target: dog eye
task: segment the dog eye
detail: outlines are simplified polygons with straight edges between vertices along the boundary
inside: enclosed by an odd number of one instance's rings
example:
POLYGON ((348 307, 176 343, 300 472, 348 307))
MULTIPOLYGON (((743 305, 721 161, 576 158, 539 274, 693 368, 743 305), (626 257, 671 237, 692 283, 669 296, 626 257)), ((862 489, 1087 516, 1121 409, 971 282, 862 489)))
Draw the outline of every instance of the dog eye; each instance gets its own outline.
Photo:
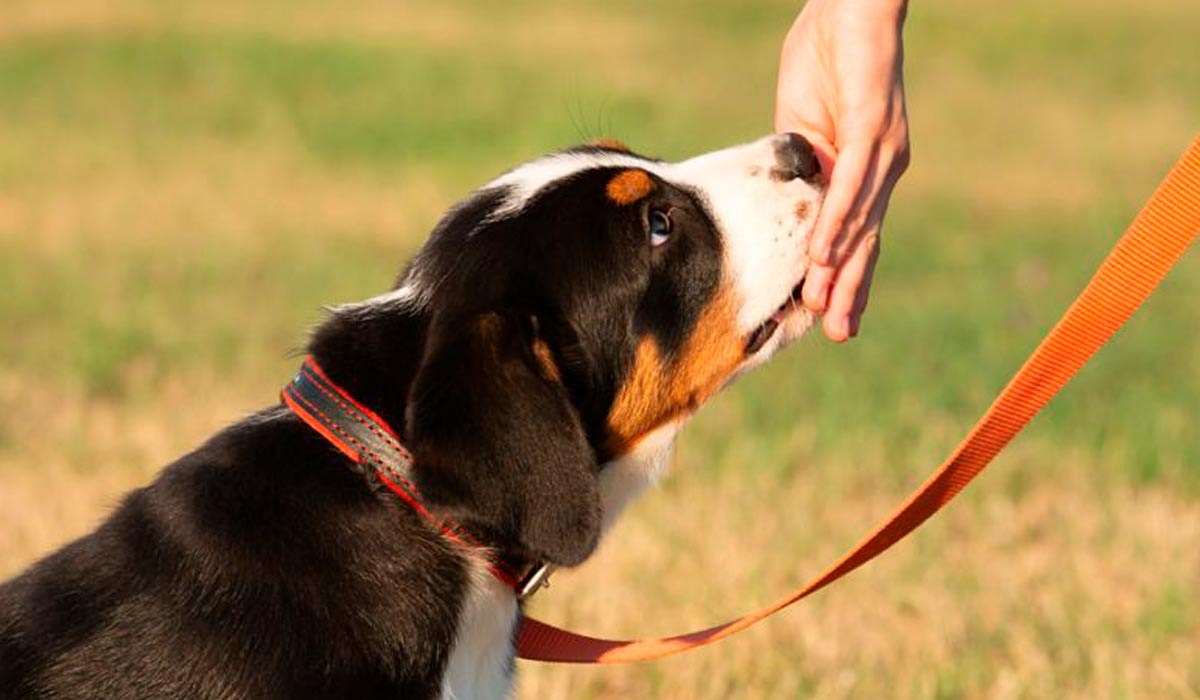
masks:
POLYGON ((660 210, 653 210, 649 213, 648 222, 649 238, 651 246, 656 247, 661 246, 669 240, 673 225, 670 217, 668 213, 660 210))

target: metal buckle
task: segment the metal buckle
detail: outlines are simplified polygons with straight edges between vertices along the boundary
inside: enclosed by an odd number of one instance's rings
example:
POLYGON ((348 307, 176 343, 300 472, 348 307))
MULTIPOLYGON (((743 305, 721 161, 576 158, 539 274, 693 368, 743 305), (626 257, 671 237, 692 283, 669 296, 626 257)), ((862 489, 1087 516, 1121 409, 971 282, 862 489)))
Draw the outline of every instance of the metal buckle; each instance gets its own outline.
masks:
POLYGON ((541 563, 530 567, 518 583, 517 592, 518 599, 524 600, 531 596, 542 588, 549 586, 549 577, 553 570, 552 566, 546 563, 541 563))

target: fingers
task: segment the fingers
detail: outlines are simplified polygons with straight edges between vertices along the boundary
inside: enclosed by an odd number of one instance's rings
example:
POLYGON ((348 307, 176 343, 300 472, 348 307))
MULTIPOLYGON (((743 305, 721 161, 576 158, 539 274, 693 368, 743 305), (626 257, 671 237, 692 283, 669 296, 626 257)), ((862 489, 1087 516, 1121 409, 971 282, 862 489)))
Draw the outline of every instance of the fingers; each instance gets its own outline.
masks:
POLYGON ((857 337, 861 325, 862 316, 865 312, 869 299, 876 264, 880 254, 881 247, 880 238, 876 236, 863 279, 859 284, 854 306, 851 311, 849 321, 850 337, 857 337))
POLYGON ((837 274, 846 250, 857 243, 862 227, 848 227, 846 223, 853 219, 856 212, 866 206, 875 188, 874 184, 877 179, 870 168, 876 146, 868 140, 865 145, 848 147, 839 157, 834 169, 825 201, 822 205, 809 247, 810 265, 802 292, 802 301, 809 310, 819 313, 828 309, 830 288, 837 274), (855 231, 853 240, 845 235, 849 228, 855 231))
POLYGON ((841 342, 858 334, 863 314, 867 306, 875 268, 881 249, 881 234, 884 217, 896 179, 887 177, 874 201, 870 214, 864 224, 863 232, 834 276, 823 324, 827 336, 836 342, 841 342))
MULTIPOLYGON (((875 266, 879 253, 879 240, 882 223, 894 186, 907 167, 909 159, 906 125, 902 122, 889 139, 872 142, 866 173, 849 186, 837 177, 843 161, 840 157, 810 247, 811 262, 803 290, 802 301, 813 312, 825 312, 823 326, 827 336, 838 343, 857 335, 868 300, 875 266), (837 186, 857 190, 855 200, 845 208, 845 191, 835 194, 837 186), (826 220, 826 208, 832 200, 834 205, 826 220)), ((840 172, 857 172, 857 166, 840 172)))
POLYGON ((869 138, 850 143, 839 153, 831 175, 829 186, 809 245, 809 257, 813 263, 823 266, 836 266, 837 262, 833 255, 834 242, 844 231, 852 209, 860 202, 872 162, 875 158, 878 145, 869 138))
POLYGON ((828 338, 836 342, 844 342, 854 335, 860 322, 862 311, 865 307, 875 264, 878 257, 878 232, 864 237, 839 269, 835 278, 829 297, 828 309, 823 320, 823 328, 828 338))
POLYGON ((802 303, 808 310, 818 313, 825 311, 828 305, 829 289, 834 278, 835 268, 811 263, 806 273, 802 290, 802 303))

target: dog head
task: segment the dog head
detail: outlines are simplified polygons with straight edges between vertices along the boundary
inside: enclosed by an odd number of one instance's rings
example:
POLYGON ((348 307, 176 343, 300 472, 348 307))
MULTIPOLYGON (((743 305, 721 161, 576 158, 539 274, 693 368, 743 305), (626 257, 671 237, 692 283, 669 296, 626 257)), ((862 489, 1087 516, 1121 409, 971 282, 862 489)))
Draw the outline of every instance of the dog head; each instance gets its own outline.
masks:
POLYGON ((818 163, 809 144, 797 135, 779 135, 673 164, 641 157, 612 142, 559 151, 517 167, 474 192, 446 215, 400 279, 396 291, 357 306, 355 313, 412 314, 421 319, 421 350, 407 381, 403 431, 417 459, 418 487, 430 502, 530 556, 566 566, 583 561, 595 547, 603 518, 598 477, 605 465, 620 461, 651 436, 673 431, 733 377, 762 362, 809 327, 813 319, 796 302, 806 268, 806 245, 821 198, 818 163))

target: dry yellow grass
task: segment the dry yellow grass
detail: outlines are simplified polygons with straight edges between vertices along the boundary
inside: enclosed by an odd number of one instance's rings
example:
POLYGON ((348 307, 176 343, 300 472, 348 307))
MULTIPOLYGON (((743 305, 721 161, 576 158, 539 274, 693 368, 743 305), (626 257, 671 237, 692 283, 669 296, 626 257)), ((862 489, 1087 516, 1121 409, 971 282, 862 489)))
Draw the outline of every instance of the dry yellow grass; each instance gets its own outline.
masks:
MULTIPOLYGON (((1122 489, 1106 494, 1089 479, 1087 463, 1069 456, 1054 480, 1035 478, 1045 446, 1025 445, 1005 457, 995 469, 1033 472, 1032 486, 1017 499, 1005 494, 1001 475, 985 476, 966 498, 883 559, 785 614, 719 646, 650 665, 596 668, 523 665, 522 698, 632 697, 690 698, 869 697, 1077 698, 1111 697, 1117 687, 1133 698, 1195 698, 1196 618, 1172 620, 1178 606, 1190 605, 1200 573, 1200 506, 1165 489, 1122 489)), ((731 469, 715 483, 689 475, 685 465, 664 492, 649 494, 582 570, 560 575, 532 606, 535 615, 582 630, 613 636, 673 633, 720 621, 780 594, 823 565, 896 502, 901 491, 871 487, 867 464, 845 493, 832 498, 819 479, 776 477, 731 469)), ((160 397, 140 411, 30 387, 4 388, 34 399, 29 413, 43 424, 18 455, 6 454, 0 462, 0 577, 92 527, 124 492, 151 479, 155 465, 179 453, 240 406, 255 406, 245 392, 209 390, 213 383, 199 379, 160 387, 160 397)))

